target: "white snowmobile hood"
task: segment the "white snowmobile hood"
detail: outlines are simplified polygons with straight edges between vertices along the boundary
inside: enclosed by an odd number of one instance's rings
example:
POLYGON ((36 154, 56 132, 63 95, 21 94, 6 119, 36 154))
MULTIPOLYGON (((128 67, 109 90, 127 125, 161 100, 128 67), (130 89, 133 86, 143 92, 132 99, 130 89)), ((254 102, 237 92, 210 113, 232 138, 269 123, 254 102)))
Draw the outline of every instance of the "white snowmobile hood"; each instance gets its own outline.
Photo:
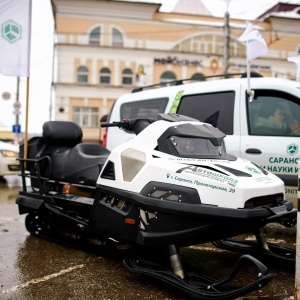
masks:
MULTIPOLYGON (((138 193, 150 182, 158 182, 161 184, 182 186, 197 190, 200 198, 201 204, 211 205, 229 208, 243 208, 247 205, 247 201, 253 201, 253 199, 276 194, 284 195, 284 185, 283 181, 273 174, 248 161, 238 158, 230 160, 224 159, 203 159, 179 157, 157 151, 157 140, 166 129, 171 126, 175 126, 178 124, 162 121, 157 121, 144 130, 135 138, 115 148, 109 156, 108 161, 113 163, 115 172, 115 179, 111 180, 99 177, 97 183, 102 185, 116 188, 138 193)), ((202 124, 204 123, 198 122, 194 124, 202 124)))

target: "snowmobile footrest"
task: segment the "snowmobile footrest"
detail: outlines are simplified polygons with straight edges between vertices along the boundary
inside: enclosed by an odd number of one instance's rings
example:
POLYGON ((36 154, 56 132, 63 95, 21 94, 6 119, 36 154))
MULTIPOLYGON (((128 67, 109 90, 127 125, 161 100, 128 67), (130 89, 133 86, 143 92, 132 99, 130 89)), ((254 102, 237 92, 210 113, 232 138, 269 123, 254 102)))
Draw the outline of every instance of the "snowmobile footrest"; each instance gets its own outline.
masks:
POLYGON ((254 256, 265 261, 270 261, 288 268, 294 268, 296 259, 296 251, 293 249, 271 243, 267 243, 269 250, 263 248, 258 242, 254 241, 241 241, 229 239, 222 240, 213 241, 212 244, 217 247, 226 250, 240 253, 244 254, 246 253, 254 256))
POLYGON ((275 274, 268 274, 268 270, 266 266, 250 255, 243 255, 238 261, 230 275, 220 280, 214 279, 205 275, 202 275, 190 273, 185 273, 185 277, 183 280, 181 277, 157 264, 136 258, 126 257, 123 262, 127 269, 135 273, 152 277, 172 286, 186 294, 199 299, 234 299, 237 297, 244 295, 262 287, 267 284, 270 280, 276 276, 275 274), (251 282, 242 286, 236 286, 231 283, 239 276, 240 269, 245 265, 249 265, 249 262, 258 268, 258 276, 251 282))

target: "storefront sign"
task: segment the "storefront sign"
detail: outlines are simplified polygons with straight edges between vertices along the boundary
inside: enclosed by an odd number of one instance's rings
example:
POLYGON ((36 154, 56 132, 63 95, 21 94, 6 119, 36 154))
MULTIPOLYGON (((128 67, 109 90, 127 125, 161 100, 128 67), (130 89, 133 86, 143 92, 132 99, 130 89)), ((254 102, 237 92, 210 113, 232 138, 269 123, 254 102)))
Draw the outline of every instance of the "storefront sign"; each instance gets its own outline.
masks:
POLYGON ((175 57, 168 56, 167 58, 154 58, 154 63, 157 64, 170 64, 174 65, 191 66, 202 66, 202 60, 196 60, 182 59, 175 57))

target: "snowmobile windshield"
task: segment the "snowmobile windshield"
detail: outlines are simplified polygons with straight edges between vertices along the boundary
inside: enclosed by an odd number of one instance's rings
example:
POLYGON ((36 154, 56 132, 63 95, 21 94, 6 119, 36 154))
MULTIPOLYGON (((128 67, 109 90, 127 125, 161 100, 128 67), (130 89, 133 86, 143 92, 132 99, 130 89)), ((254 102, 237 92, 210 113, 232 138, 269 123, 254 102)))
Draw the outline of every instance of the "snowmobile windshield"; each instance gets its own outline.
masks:
POLYGON ((225 134, 216 128, 207 124, 202 124, 202 125, 186 123, 184 124, 169 127, 158 139, 158 150, 165 153, 181 157, 207 159, 209 158, 214 159, 221 159, 234 160, 237 158, 225 153, 226 151, 224 141, 225 134))

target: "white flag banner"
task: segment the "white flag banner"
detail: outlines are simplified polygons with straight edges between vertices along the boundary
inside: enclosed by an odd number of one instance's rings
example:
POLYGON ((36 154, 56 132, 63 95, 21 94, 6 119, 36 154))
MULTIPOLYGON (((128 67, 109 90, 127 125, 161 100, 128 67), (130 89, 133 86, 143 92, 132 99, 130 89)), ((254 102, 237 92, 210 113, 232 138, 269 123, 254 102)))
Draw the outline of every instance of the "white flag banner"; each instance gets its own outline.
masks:
POLYGON ((268 49, 265 41, 261 35, 258 30, 254 29, 250 21, 248 23, 245 31, 239 39, 240 41, 247 42, 247 55, 248 59, 251 63, 255 58, 266 55, 268 51, 268 49))
POLYGON ((247 38, 253 29, 253 27, 251 23, 252 22, 247 22, 247 24, 246 28, 244 32, 240 37, 239 40, 244 42, 245 41, 249 40, 247 38))
POLYGON ((290 62, 294 62, 296 65, 297 66, 296 77, 297 80, 300 80, 300 54, 299 56, 293 57, 289 57, 286 59, 290 62))
POLYGON ((31 32, 31 12, 32 0, 0 0, 0 74, 11 76, 29 77, 30 71, 30 54, 31 32))

